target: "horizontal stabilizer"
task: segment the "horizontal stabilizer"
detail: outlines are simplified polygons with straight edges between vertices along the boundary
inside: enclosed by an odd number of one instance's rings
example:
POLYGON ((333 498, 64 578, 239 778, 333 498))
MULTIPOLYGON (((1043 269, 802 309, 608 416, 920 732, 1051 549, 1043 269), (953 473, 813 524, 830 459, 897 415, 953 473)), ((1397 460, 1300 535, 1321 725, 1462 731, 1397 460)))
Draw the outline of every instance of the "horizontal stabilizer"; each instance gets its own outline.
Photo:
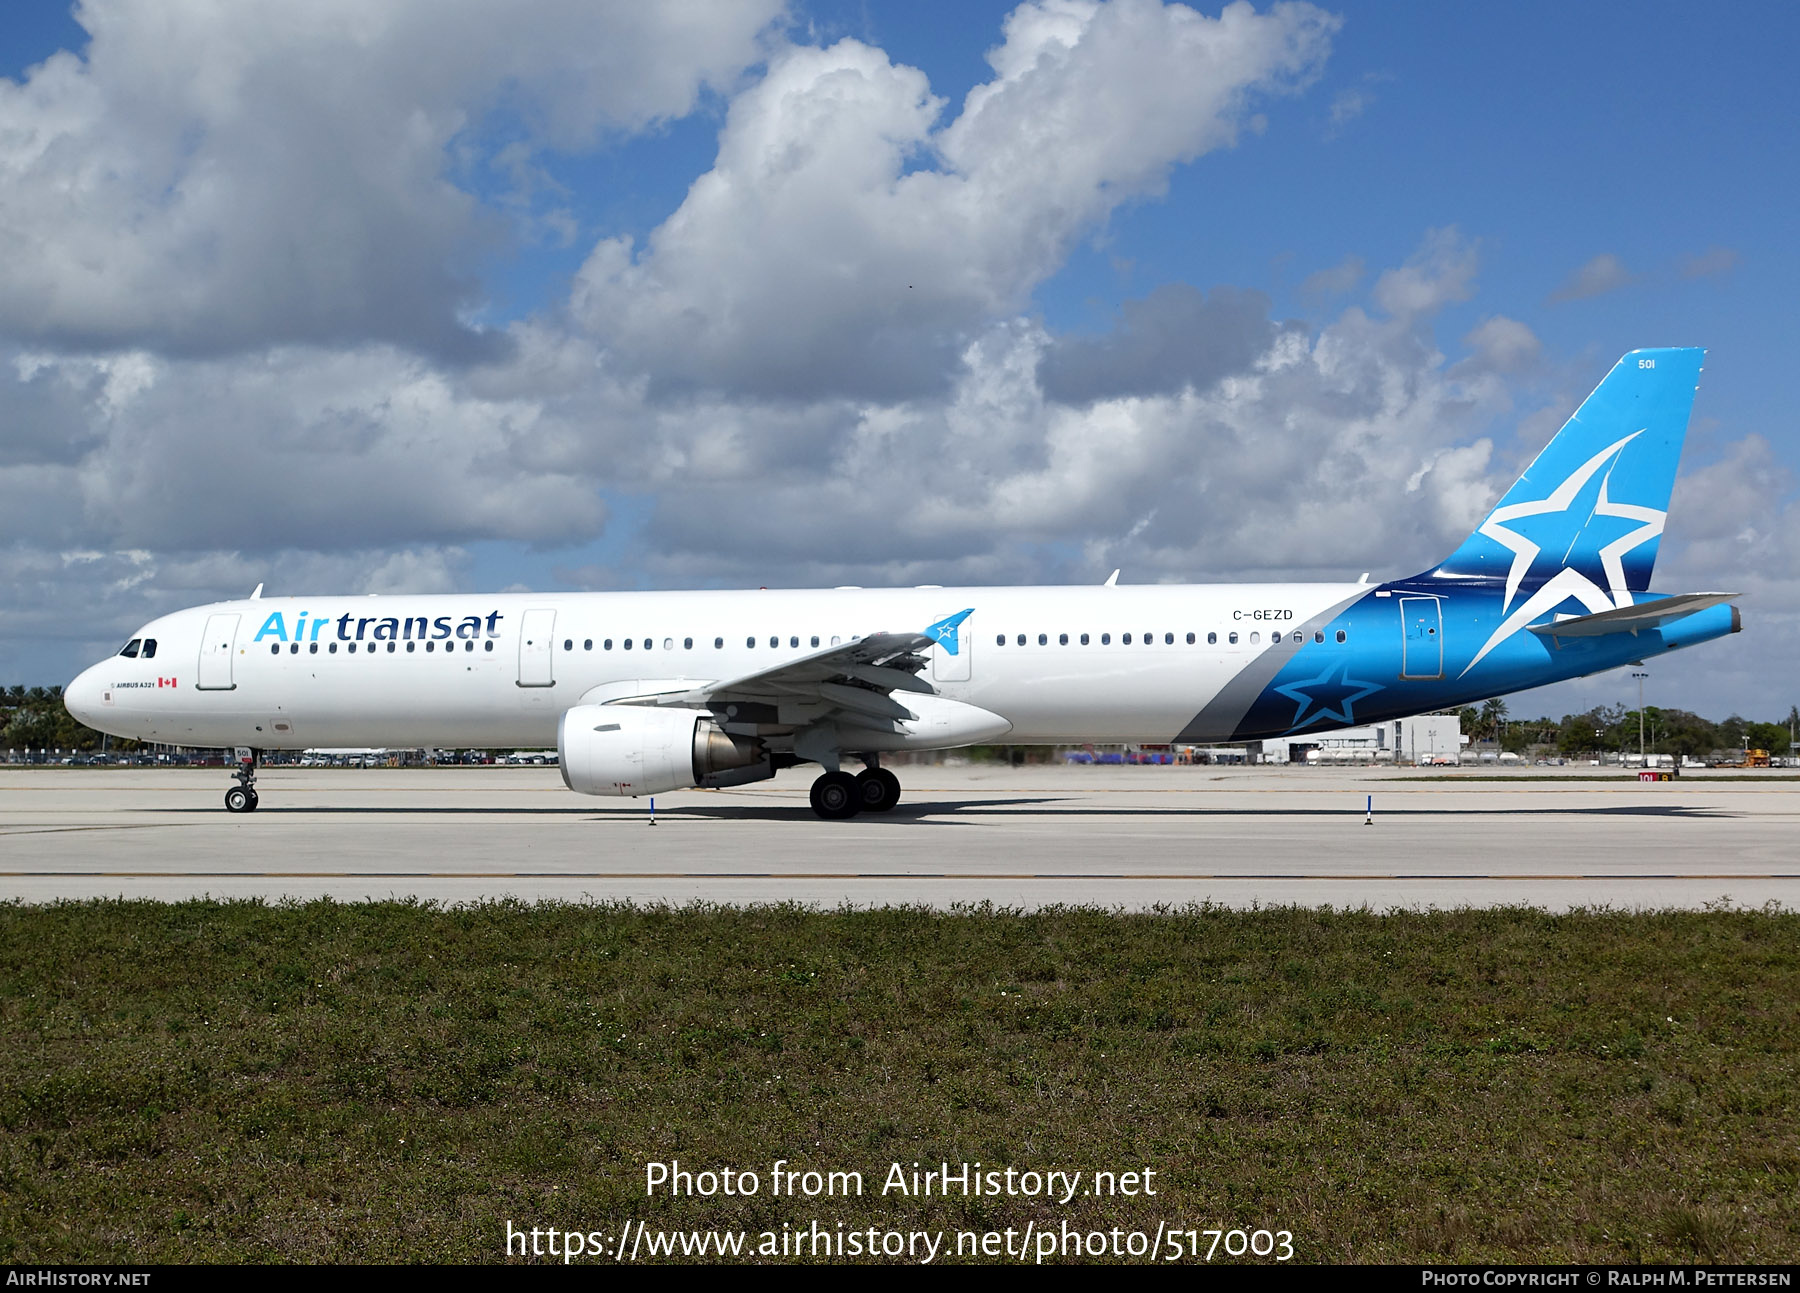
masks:
POLYGON ((1531 633, 1554 637, 1590 637, 1651 629, 1719 604, 1727 602, 1740 595, 1736 593, 1693 593, 1674 596, 1588 615, 1530 626, 1531 633))

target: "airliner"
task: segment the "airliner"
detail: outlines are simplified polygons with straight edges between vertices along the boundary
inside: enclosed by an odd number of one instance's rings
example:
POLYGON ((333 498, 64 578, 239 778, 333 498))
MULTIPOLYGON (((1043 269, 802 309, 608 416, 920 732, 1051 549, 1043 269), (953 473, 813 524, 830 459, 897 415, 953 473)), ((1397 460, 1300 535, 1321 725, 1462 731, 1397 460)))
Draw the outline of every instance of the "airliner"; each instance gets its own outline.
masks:
POLYGON ((556 747, 565 785, 582 795, 631 796, 754 783, 800 763, 819 765, 810 803, 827 820, 893 809, 901 787, 882 755, 989 743, 1236 742, 1391 720, 1619 667, 1740 631, 1733 593, 1656 594, 1648 589, 1704 355, 1699 348, 1635 350, 1621 359, 1472 534, 1438 566, 1406 579, 1372 583, 1077 586, 391 596, 262 597, 206 605, 157 618, 65 688, 65 704, 79 722, 116 736, 193 746, 238 748, 240 763, 224 803, 232 813, 257 810, 256 765, 261 751, 315 747, 556 747))

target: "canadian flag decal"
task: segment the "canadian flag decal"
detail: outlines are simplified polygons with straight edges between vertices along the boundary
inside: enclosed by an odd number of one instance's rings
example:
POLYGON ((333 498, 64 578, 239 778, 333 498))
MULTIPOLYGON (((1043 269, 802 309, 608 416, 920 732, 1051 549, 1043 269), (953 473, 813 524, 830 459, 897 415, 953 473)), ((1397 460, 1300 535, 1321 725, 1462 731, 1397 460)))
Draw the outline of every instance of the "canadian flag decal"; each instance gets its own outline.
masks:
POLYGON ((177 681, 175 677, 164 678, 159 676, 157 680, 157 685, 159 689, 166 687, 173 688, 177 686, 177 681))

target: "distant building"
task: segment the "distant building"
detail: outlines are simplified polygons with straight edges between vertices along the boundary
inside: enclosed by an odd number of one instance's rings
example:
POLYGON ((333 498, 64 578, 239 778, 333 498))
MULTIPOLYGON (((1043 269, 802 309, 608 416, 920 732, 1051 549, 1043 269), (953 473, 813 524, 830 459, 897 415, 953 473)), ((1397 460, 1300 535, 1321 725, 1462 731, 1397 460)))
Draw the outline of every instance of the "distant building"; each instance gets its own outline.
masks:
POLYGON ((1391 763, 1428 764, 1455 764, 1461 761, 1464 741, 1457 712, 1422 715, 1386 723, 1271 738, 1261 742, 1263 763, 1302 763, 1314 765, 1391 763))

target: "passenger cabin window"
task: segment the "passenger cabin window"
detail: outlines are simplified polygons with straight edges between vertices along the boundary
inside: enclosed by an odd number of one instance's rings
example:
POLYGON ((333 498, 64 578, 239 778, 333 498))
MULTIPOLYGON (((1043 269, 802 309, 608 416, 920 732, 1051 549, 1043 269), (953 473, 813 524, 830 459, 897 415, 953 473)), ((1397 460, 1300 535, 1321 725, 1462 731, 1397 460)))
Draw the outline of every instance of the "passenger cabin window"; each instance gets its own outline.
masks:
POLYGON ((1216 632, 1209 632, 1207 635, 1207 645, 1215 645, 1217 642, 1217 636, 1216 632))
POLYGON ((1040 646, 1047 645, 1048 638, 1046 634, 1040 633, 1038 636, 1038 643, 1040 646))
POLYGON ((1192 632, 1188 632, 1186 635, 1186 643, 1189 645, 1194 645, 1196 641, 1196 635, 1192 632))
POLYGON ((1272 631, 1270 640, 1272 644, 1278 644, 1281 642, 1282 638, 1280 631, 1272 631))
POLYGON ((1249 636, 1249 644, 1255 645, 1260 643, 1260 632, 1251 632, 1249 636))
POLYGON ((757 640, 752 636, 746 638, 746 649, 754 649, 757 640))
POLYGON ((723 641, 722 637, 716 637, 714 643, 715 649, 722 649, 723 645, 723 641))
POLYGON ((817 649, 820 645, 820 638, 817 634, 810 637, 810 646, 817 649))
POLYGON ((1068 636, 1065 632, 1059 635, 1059 644, 1064 646, 1068 645, 1068 636))
POLYGON ((132 639, 119 650, 118 655, 128 658, 137 658, 139 654, 141 639, 132 639))
POLYGON ((1110 633, 1102 633, 1100 641, 1102 645, 1109 645, 1111 642, 1111 637, 1110 633))
POLYGON ((1023 646, 1027 645, 1027 637, 1023 634, 1018 634, 1016 640, 1016 645, 1023 647, 1023 646))
POLYGON ((1164 638, 1166 645, 1174 645, 1174 637, 1173 633, 1165 633, 1164 638))
POLYGON ((1336 642, 1341 644, 1346 641, 1346 633, 1343 629, 1336 632, 1336 642))
POLYGON ((1131 645, 1133 639, 1131 633, 1126 633, 1121 635, 1121 643, 1124 645, 1131 645))
POLYGON ((1322 644, 1325 640, 1323 631, 1315 631, 1314 636, 1314 642, 1322 644))
POLYGON ((1228 634, 1228 643, 1235 646, 1238 642, 1239 638, 1238 632, 1233 631, 1228 634))
POLYGON ((663 650, 673 650, 673 638, 665 638, 663 644, 663 650))
POLYGON ((693 639, 688 637, 683 639, 683 646, 685 650, 689 650, 693 649, 693 639))
POLYGON ((1081 645, 1089 645, 1089 635, 1085 633, 1082 633, 1079 640, 1081 645))
POLYGON ((604 639, 602 645, 604 650, 609 651, 613 649, 613 639, 604 639))
POLYGON ((584 651, 592 651, 594 643, 592 639, 585 639, 583 646, 584 651))
POLYGON ((996 645, 1002 647, 1006 646, 1006 638, 1004 634, 999 634, 996 639, 996 645))

